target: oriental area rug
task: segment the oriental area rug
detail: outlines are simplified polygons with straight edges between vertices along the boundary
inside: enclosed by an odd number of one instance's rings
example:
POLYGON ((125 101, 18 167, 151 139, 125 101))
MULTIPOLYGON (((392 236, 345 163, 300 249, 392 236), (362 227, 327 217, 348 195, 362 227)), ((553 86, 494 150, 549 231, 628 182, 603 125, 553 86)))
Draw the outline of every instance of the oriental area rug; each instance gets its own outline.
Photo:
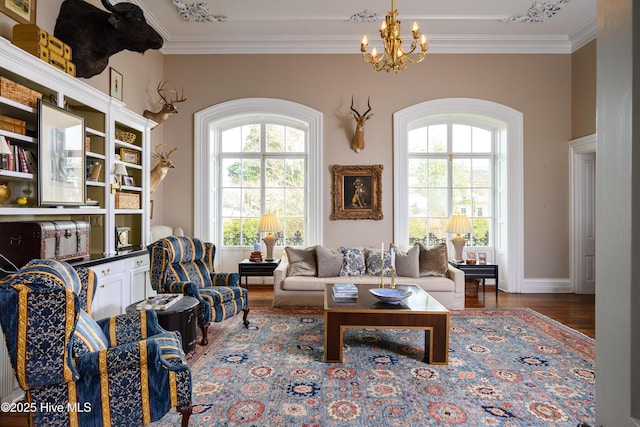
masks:
MULTIPOLYGON (((277 309, 257 308, 250 311, 250 329, 243 328, 240 316, 210 328, 209 345, 192 354, 194 412, 189 426, 253 426, 257 427, 298 426, 310 427, 331 426, 577 426, 580 422, 595 423, 595 340, 529 309, 468 309, 451 312, 449 358, 449 365, 431 365, 422 363, 424 332, 406 329, 347 329, 344 334, 343 363, 331 364, 323 362, 323 315, 320 309, 277 309)), ((173 411, 153 425, 173 427, 180 424, 180 416, 173 411)))

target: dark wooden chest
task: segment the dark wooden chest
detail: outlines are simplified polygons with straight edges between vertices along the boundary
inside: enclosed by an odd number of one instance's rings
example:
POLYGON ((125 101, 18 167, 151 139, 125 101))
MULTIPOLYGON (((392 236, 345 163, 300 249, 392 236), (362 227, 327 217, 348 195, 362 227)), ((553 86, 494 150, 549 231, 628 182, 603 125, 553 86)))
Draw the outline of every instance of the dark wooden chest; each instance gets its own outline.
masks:
POLYGON ((65 260, 84 258, 90 256, 90 226, 87 221, 59 221, 17 222, 0 222, 0 253, 10 260, 19 268, 34 258, 65 260))

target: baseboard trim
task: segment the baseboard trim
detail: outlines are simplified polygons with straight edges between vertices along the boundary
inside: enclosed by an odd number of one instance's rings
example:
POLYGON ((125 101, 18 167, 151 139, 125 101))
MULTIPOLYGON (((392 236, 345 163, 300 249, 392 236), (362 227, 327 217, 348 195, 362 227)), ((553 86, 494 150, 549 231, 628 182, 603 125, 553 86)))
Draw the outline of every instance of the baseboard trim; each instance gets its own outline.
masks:
POLYGON ((574 293, 573 285, 569 279, 545 278, 533 278, 531 279, 524 279, 522 290, 522 293, 574 293))

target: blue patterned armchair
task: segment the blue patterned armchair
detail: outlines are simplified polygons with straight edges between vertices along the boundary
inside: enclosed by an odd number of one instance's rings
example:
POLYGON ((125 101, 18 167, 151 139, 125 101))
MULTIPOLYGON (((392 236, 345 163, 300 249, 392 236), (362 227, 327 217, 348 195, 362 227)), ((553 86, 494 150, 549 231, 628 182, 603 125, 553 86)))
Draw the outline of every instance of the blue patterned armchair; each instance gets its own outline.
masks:
POLYGON ((247 318, 249 310, 247 289, 240 286, 240 278, 238 273, 215 273, 213 265, 216 249, 214 244, 205 242, 195 237, 181 236, 169 236, 153 243, 148 246, 151 262, 151 285, 158 293, 182 293, 197 298, 199 302, 198 311, 198 324, 202 332, 202 338, 201 345, 207 345, 207 330, 210 322, 221 322, 243 311, 243 320, 245 328, 249 328, 247 318))
POLYGON ((182 413, 182 425, 187 426, 192 410, 191 396, 192 388, 191 372, 182 350, 180 338, 176 332, 167 332, 158 325, 156 313, 151 310, 132 313, 94 321, 90 316, 91 305, 97 282, 92 270, 80 268, 76 270, 66 263, 52 260, 33 260, 17 272, 0 281, 0 319, 12 365, 19 384, 25 392, 30 411, 30 426, 135 426, 148 424, 161 418, 174 406, 182 413))

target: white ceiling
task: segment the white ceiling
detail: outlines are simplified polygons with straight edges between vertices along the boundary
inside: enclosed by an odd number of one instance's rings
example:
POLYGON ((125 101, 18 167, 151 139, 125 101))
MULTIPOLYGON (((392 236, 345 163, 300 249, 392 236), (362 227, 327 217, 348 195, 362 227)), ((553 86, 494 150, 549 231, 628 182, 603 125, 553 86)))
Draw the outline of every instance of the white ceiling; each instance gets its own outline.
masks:
MULTIPOLYGON (((382 19, 391 8, 391 0, 213 0, 203 1, 181 0, 129 0, 142 7, 148 22, 165 38, 163 54, 249 53, 358 53, 363 33, 368 35, 370 48, 381 47, 378 30, 380 22, 358 23, 348 21, 352 16, 368 9, 382 19), (184 6, 204 6, 202 16, 225 16, 226 22, 189 22, 180 15, 176 4, 184 6)), ((412 22, 417 21, 423 33, 428 36, 430 53, 570 53, 596 37, 596 0, 396 0, 395 6, 402 22, 402 35, 407 45, 412 22), (554 7, 559 8, 550 18, 539 12, 548 11, 554 7), (515 22, 508 22, 513 17, 521 17, 515 22), (545 22, 520 22, 539 19, 545 22)))

